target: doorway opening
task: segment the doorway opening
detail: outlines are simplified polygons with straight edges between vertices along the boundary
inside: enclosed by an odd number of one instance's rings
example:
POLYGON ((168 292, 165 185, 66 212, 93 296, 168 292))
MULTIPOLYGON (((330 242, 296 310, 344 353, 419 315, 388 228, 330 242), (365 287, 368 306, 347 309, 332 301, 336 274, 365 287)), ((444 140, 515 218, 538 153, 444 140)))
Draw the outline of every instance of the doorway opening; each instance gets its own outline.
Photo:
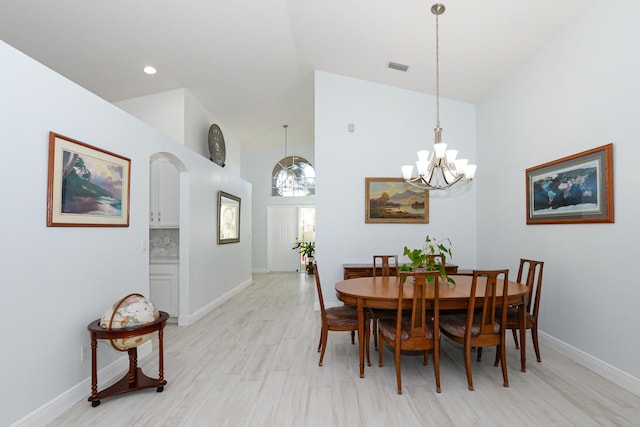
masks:
POLYGON ((295 248, 299 242, 315 242, 315 207, 311 205, 299 206, 286 205, 267 206, 267 271, 279 271, 302 272, 306 271, 305 262, 299 248, 295 248))

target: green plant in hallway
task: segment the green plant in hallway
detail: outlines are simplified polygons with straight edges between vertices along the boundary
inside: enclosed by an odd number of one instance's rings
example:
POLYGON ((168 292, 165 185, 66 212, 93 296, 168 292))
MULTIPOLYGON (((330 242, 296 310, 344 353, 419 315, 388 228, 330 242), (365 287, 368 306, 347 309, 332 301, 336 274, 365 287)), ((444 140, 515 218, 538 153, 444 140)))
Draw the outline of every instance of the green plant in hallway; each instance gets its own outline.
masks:
POLYGON ((315 249, 315 242, 306 242, 298 241, 292 249, 298 249, 303 256, 306 264, 306 272, 312 275, 314 271, 313 264, 315 249))

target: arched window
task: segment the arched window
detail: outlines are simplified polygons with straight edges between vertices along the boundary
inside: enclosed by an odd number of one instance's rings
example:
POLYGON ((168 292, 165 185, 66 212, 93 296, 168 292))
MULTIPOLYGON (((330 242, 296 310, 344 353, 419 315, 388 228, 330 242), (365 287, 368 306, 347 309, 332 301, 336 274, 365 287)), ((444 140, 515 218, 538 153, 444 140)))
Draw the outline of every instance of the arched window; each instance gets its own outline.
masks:
POLYGON ((287 156, 279 161, 274 167, 272 175, 272 196, 295 197, 299 197, 315 195, 315 171, 312 165, 304 158, 297 156, 287 156))

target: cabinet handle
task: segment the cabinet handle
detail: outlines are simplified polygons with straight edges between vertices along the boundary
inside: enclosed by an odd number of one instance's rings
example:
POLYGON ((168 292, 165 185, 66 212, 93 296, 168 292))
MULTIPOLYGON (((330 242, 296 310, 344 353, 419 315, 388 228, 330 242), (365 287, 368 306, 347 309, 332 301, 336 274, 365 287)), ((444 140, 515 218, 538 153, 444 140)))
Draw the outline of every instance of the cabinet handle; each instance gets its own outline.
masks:
POLYGON ((153 212, 150 212, 150 222, 153 222, 153 212))

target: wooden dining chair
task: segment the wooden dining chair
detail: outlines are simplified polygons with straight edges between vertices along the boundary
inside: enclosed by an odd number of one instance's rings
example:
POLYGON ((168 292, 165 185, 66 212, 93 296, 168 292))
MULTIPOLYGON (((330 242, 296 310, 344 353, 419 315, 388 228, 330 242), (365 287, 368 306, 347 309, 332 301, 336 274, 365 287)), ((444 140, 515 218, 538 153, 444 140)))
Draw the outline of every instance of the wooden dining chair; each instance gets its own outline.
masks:
MULTIPOLYGON (((373 277, 379 276, 381 277, 392 276, 396 276, 398 272, 398 255, 373 255, 373 277), (380 265, 380 272, 378 275, 378 265, 380 265), (394 263, 390 263, 392 259, 394 263)), ((384 317, 395 316, 395 310, 375 309, 371 309, 370 311, 372 327, 372 331, 374 339, 374 349, 378 351, 377 321, 379 317, 384 317)))
MULTIPOLYGON (((317 352, 321 352, 319 366, 322 366, 328 338, 328 331, 344 331, 351 332, 358 331, 358 316, 356 307, 346 305, 337 307, 325 308, 320 278, 317 261, 314 262, 315 270, 315 278, 321 314, 321 330, 319 343, 317 352)), ((364 339, 366 351, 367 363, 371 366, 369 351, 370 317, 365 310, 365 337, 358 336, 358 340, 364 339)))
POLYGON ((482 347, 496 346, 500 356, 495 360, 501 362, 504 388, 509 386, 507 369, 505 343, 505 329, 500 325, 505 325, 507 311, 498 308, 507 306, 508 296, 508 269, 502 270, 474 270, 466 314, 447 314, 440 316, 440 329, 443 334, 454 341, 463 345, 464 358, 469 390, 474 390, 473 386, 471 362, 471 349, 475 346, 480 353, 482 347), (482 307, 476 310, 476 290, 479 282, 486 282, 483 300, 478 298, 482 303, 482 307), (502 291, 500 297, 496 296, 500 287, 502 291))
MULTIPOLYGON (((543 270, 544 262, 525 259, 520 259, 520 264, 517 277, 517 282, 526 285, 529 289, 525 318, 525 328, 531 330, 532 339, 538 363, 541 359, 538 341, 538 314, 540 301, 543 270), (526 277, 526 280, 522 280, 526 277)), ((519 344, 517 334, 520 325, 517 307, 508 307, 505 328, 507 330, 511 329, 515 343, 516 349, 519 349, 519 344)))
POLYGON ((398 394, 402 394, 401 371, 401 350, 424 350, 424 364, 427 364, 429 350, 433 351, 436 392, 441 393, 440 379, 439 289, 440 283, 439 272, 431 271, 429 272, 400 272, 397 279, 398 287, 398 303, 395 318, 378 318, 378 338, 380 343, 379 354, 379 367, 383 366, 384 343, 394 348, 398 394), (404 296, 406 286, 413 286, 412 309, 403 314, 404 296), (426 298, 429 289, 433 289, 433 302, 431 310, 426 298))
POLYGON ((397 275, 398 267, 398 255, 373 255, 373 277, 380 276, 386 276, 397 275), (378 265, 380 265, 380 274, 377 274, 378 265), (393 260, 393 263, 390 261, 393 260))

